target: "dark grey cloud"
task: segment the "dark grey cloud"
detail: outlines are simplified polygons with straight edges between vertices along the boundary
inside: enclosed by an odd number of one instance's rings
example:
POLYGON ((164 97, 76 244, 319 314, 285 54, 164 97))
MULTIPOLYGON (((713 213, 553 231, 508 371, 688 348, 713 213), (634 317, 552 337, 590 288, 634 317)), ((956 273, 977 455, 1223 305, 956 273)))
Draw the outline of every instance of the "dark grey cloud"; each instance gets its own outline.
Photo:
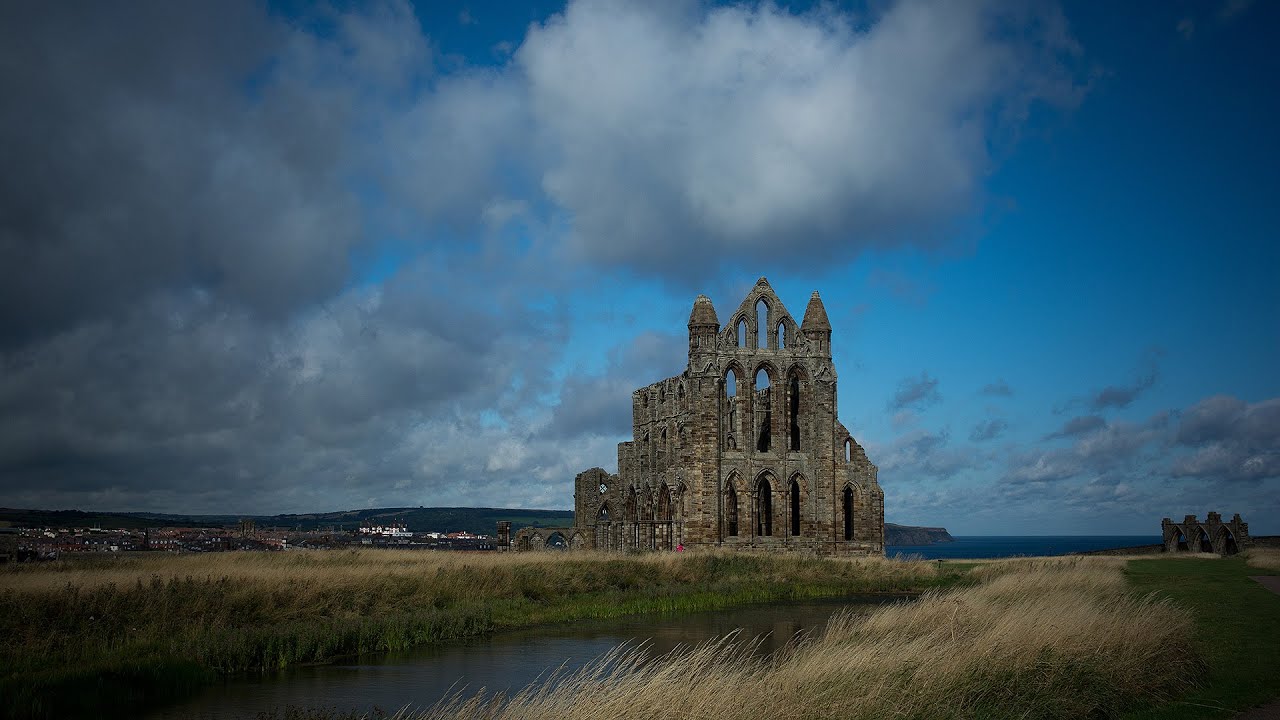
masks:
POLYGON ((1159 374, 1156 362, 1160 353, 1154 352, 1149 354, 1146 368, 1131 384, 1107 386, 1093 395, 1089 402, 1089 406, 1095 411, 1099 411, 1111 408, 1123 408, 1127 407, 1146 391, 1156 384, 1159 374))
POLYGON ((1096 415, 1088 415, 1073 418, 1065 423, 1061 429, 1047 435, 1045 439, 1056 439, 1073 437, 1105 428, 1107 424, 1105 419, 1096 415))
POLYGON ((974 442, 981 442, 995 439, 1002 435, 1008 428, 1008 422, 998 418, 979 423, 973 427, 970 433, 970 440, 974 442))
POLYGON ((0 114, 0 149, 10 168, 0 179, 0 343, 10 347, 119 312, 155 293, 198 288, 267 316, 281 317, 338 292, 347 278, 349 255, 362 244, 362 214, 351 185, 359 139, 354 119, 369 88, 384 87, 386 66, 376 61, 401 14, 381 19, 377 32, 360 32, 378 20, 342 15, 329 41, 273 21, 257 3, 233 1, 215 6, 179 6, 162 2, 135 2, 126 9, 89 3, 7 5, 0 26, 0 80, 7 92, 0 114))
POLYGON ((1171 472, 1174 476, 1218 480, 1228 482, 1253 482, 1280 477, 1280 398, 1250 404, 1231 396, 1217 395, 1203 400, 1185 411, 1180 418, 1175 436, 1176 444, 1192 449, 1189 454, 1178 456, 1172 463, 1171 472))
POLYGON ((904 378, 899 382, 898 387, 888 404, 889 410, 901 410, 909 408, 917 410, 922 410, 938 403, 941 399, 938 389, 939 380, 922 371, 919 377, 910 377, 904 378))
POLYGON ((994 382, 986 385, 980 390, 980 394, 993 397, 1011 397, 1013 392, 1009 385, 1002 379, 999 379, 994 382))

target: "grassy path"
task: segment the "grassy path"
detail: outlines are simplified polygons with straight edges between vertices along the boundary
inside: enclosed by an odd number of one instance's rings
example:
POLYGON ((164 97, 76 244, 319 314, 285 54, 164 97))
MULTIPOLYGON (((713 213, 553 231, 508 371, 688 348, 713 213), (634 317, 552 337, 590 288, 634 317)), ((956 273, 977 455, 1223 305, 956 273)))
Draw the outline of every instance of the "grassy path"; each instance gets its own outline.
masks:
POLYGON ((1181 720, 1228 717, 1280 696, 1280 597, 1248 577, 1252 575, 1279 575, 1280 570, 1248 566, 1244 558, 1238 557, 1198 560, 1158 559, 1129 561, 1126 572, 1129 582, 1139 593, 1157 592, 1192 610, 1196 622, 1195 649, 1205 663, 1201 686, 1177 699, 1174 703, 1125 716, 1132 720, 1166 718, 1176 715, 1181 720))

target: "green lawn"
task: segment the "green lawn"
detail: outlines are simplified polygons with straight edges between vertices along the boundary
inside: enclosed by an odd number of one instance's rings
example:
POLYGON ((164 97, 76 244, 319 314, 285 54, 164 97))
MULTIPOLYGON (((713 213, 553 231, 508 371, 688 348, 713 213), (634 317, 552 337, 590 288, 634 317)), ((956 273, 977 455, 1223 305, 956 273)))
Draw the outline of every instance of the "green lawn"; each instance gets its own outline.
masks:
POLYGON ((1175 559, 1134 560, 1127 565, 1126 575, 1139 592, 1157 592, 1192 610, 1197 620, 1196 649, 1206 664, 1203 684, 1167 705, 1127 716, 1134 720, 1176 717, 1180 720, 1227 717, 1280 696, 1280 596, 1249 579, 1249 575, 1276 575, 1276 571, 1247 566, 1241 557, 1211 560, 1175 559))

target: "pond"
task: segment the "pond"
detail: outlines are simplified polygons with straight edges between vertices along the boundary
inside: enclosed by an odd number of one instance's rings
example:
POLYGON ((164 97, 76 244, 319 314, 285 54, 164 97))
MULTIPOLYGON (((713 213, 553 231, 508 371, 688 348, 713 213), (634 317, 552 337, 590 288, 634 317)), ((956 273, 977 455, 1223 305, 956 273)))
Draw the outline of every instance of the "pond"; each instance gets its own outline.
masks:
POLYGON ((847 607, 867 609, 902 598, 879 596, 860 596, 852 598, 744 607, 731 610, 671 616, 642 616, 550 626, 496 634, 468 642, 354 659, 331 665, 301 667, 266 675, 230 678, 206 688, 190 699, 150 714, 154 720, 201 718, 211 720, 252 719, 265 712, 283 712, 287 707, 367 712, 377 708, 391 713, 404 707, 425 708, 459 688, 514 692, 562 666, 574 670, 623 643, 646 642, 650 655, 661 655, 681 645, 689 646, 742 629, 745 638, 765 636, 755 651, 763 656, 775 652, 799 633, 819 633, 833 613, 847 607))

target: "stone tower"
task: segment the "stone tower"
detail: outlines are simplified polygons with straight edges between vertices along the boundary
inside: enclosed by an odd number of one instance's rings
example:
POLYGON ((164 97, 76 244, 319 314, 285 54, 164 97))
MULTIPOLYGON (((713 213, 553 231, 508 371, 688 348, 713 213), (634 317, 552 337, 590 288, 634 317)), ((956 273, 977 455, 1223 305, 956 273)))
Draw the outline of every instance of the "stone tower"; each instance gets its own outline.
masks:
MULTIPOLYGON (((618 550, 713 546, 881 555, 884 551, 883 492, 877 482, 877 469, 837 417, 837 378, 831 356, 832 329, 818 292, 814 292, 799 324, 762 277, 721 328, 712 300, 699 294, 690 313, 688 365, 681 374, 633 391, 633 439, 618 445, 618 474, 595 468, 578 474, 575 484, 575 527, 556 530, 573 546, 618 550)), ((520 545, 532 549, 546 532, 522 532, 520 545)))

